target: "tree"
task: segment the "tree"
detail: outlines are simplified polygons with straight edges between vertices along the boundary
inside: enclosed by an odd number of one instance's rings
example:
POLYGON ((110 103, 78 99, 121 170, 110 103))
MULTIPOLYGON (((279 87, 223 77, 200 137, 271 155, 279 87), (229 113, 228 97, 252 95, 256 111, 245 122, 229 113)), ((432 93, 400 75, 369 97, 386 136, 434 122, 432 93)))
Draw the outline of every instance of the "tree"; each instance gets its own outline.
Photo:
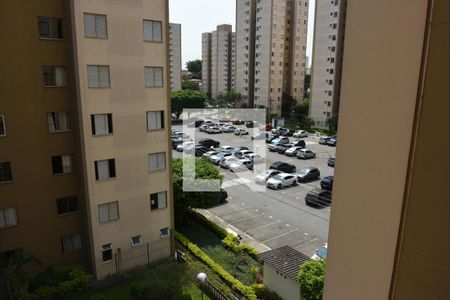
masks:
POLYGON ((202 71, 202 60, 198 59, 194 60, 188 61, 186 63, 186 68, 187 68, 189 72, 191 72, 193 78, 200 79, 201 79, 202 71))
MULTIPOLYGON (((175 220, 179 223, 183 222, 186 215, 186 211, 191 208, 207 208, 219 203, 220 192, 183 192, 183 159, 175 159, 172 164, 174 207, 175 220)), ((195 164, 195 171, 196 179, 217 179, 224 180, 218 169, 214 167, 211 163, 204 159, 196 159, 195 164)))
POLYGON ((326 119, 326 124, 329 128, 329 131, 337 131, 338 123, 338 115, 334 115, 326 119))
POLYGON ((189 90, 198 91, 199 89, 199 85, 193 82, 189 81, 189 79, 182 79, 182 90, 189 90))
POLYGON ((217 94, 215 100, 214 99, 214 104, 220 108, 227 107, 237 107, 237 104, 241 101, 242 97, 240 93, 238 93, 233 90, 232 91, 222 92, 217 94))
POLYGON ((309 98, 310 89, 311 83, 311 75, 309 74, 305 74, 304 83, 304 96, 305 98, 309 98))
POLYGON ((300 268, 298 275, 298 280, 300 287, 300 299, 309 300, 321 300, 323 293, 323 288, 325 276, 326 261, 322 259, 320 260, 309 260, 304 263, 300 268))
POLYGON ((175 113, 178 119, 184 108, 205 108, 206 99, 205 95, 201 92, 189 90, 181 90, 179 91, 173 91, 171 94, 171 101, 172 113, 175 113))
POLYGON ((282 115, 285 116, 289 116, 292 114, 296 101, 292 96, 284 92, 283 91, 282 98, 282 115))
POLYGON ((297 104, 294 109, 294 113, 297 117, 301 116, 303 117, 307 117, 309 112, 309 99, 305 99, 302 103, 297 104))

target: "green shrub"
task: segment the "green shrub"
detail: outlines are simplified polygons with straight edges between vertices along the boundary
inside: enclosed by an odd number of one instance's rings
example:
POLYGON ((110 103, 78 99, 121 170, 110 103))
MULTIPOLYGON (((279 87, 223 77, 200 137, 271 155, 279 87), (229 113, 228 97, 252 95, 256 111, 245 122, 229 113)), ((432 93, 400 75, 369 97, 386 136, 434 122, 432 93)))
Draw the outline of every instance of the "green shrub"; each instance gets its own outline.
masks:
POLYGON ((90 300, 107 300, 107 297, 105 295, 101 294, 94 294, 96 295, 92 295, 90 298, 90 300))
POLYGON ((206 264, 223 279, 234 289, 238 291, 249 300, 257 300, 256 296, 252 288, 243 284, 226 271, 219 265, 201 250, 198 246, 194 244, 186 237, 179 232, 175 231, 175 238, 186 247, 190 250, 189 251, 206 264))
POLYGON ((158 279, 151 280, 153 281, 138 282, 131 285, 130 294, 140 299, 156 300, 163 299, 170 299, 171 294, 175 291, 173 288, 167 281, 158 279))
POLYGON ((309 260, 304 263, 300 268, 298 275, 298 280, 300 287, 300 293, 304 300, 321 300, 322 298, 325 275, 326 261, 321 259, 322 260, 309 260))
POLYGON ((258 299, 271 300, 284 300, 275 292, 270 290, 263 284, 254 284, 251 286, 255 293, 258 299))

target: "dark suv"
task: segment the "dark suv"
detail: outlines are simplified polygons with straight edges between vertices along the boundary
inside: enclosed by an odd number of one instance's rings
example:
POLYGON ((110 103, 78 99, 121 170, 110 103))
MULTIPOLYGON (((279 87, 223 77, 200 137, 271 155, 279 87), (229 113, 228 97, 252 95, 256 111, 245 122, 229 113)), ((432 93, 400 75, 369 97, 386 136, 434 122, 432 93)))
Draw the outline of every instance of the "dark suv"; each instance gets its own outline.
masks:
POLYGON ((213 147, 215 148, 219 146, 221 144, 218 141, 207 138, 203 138, 199 140, 198 144, 205 147, 209 148, 213 147))
POLYGON ((320 184, 322 188, 322 189, 332 191, 334 178, 332 177, 334 176, 326 176, 321 180, 320 184))
POLYGON ((326 207, 330 205, 332 200, 332 196, 331 192, 326 190, 320 189, 314 189, 307 193, 305 197, 305 202, 307 205, 314 206, 320 208, 326 207))
POLYGON ((309 167, 301 170, 297 173, 298 182, 305 182, 317 179, 320 177, 320 172, 317 168, 313 167, 309 167))
POLYGON ((282 162, 279 161, 272 164, 271 165, 269 169, 273 169, 281 171, 287 173, 294 173, 296 170, 296 166, 283 162, 282 162))

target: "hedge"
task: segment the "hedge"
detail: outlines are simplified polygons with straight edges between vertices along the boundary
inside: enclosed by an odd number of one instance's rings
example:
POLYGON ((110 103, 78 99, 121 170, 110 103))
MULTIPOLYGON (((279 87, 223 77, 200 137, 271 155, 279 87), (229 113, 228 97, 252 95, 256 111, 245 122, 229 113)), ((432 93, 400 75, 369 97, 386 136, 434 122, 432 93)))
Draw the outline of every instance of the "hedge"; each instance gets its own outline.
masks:
POLYGON ((175 232, 175 238, 182 244, 194 255, 206 264, 223 279, 234 289, 238 291, 249 300, 256 300, 257 298, 253 289, 250 287, 243 284, 226 271, 206 254, 196 245, 190 241, 187 237, 176 231, 175 232))
POLYGON ((215 233, 222 239, 222 243, 224 247, 230 250, 235 253, 240 253, 245 252, 255 259, 259 260, 257 256, 259 254, 257 250, 250 246, 246 244, 238 244, 237 239, 234 235, 229 233, 223 228, 211 221, 201 214, 192 210, 187 211, 191 217, 204 225, 210 229, 215 233))

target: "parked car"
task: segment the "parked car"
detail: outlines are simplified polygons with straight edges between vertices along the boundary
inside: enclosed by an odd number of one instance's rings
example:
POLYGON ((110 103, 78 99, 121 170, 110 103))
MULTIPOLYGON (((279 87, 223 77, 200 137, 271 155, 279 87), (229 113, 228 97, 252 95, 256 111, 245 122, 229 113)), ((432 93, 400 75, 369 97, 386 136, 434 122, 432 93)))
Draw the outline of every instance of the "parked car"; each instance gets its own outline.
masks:
POLYGON ((235 154, 240 151, 243 150, 248 150, 248 148, 244 146, 239 146, 241 147, 235 147, 230 151, 234 154, 235 154))
POLYGON ((212 126, 210 127, 205 131, 210 134, 215 134, 222 133, 222 131, 220 127, 218 126, 212 126))
POLYGON ((289 148, 283 153, 287 156, 292 157, 296 156, 297 152, 302 149, 304 148, 300 146, 293 146, 289 148))
POLYGON ((292 146, 299 146, 303 148, 305 148, 306 144, 304 140, 297 139, 293 139, 291 142, 292 146))
POLYGON ((219 147, 220 143, 220 142, 217 141, 212 139, 207 138, 203 138, 199 140, 198 144, 209 148, 214 147, 219 147))
POLYGON ((248 135, 249 133, 249 131, 243 128, 237 128, 234 133, 236 135, 248 135))
POLYGON ((316 154, 310 150, 308 149, 302 149, 298 151, 296 155, 298 159, 307 159, 316 157, 316 154))
POLYGON ((238 172, 243 171, 253 170, 253 163, 251 160, 247 159, 241 159, 237 161, 231 163, 229 167, 230 171, 234 172, 238 172))
POLYGON ((233 154, 239 159, 243 159, 246 154, 249 154, 254 152, 250 150, 241 150, 233 154))
POLYGON ((178 137, 172 137, 172 149, 176 150, 177 146, 183 143, 184 141, 184 140, 178 137))
POLYGON ((214 123, 210 120, 206 120, 204 123, 205 125, 212 126, 214 123))
POLYGON ((217 154, 219 152, 215 151, 208 151, 206 152, 201 156, 206 158, 208 159, 212 156, 217 154))
POLYGON ((336 146, 337 139, 336 136, 332 136, 334 137, 330 137, 328 141, 327 140, 327 145, 332 146, 336 146))
POLYGON ((284 187, 296 185, 297 181, 297 180, 296 176, 291 174, 285 173, 281 173, 279 174, 274 176, 270 178, 266 181, 266 186, 270 188, 277 189, 284 187))
POLYGON ((320 137, 319 142, 319 144, 326 145, 327 145, 328 141, 329 141, 330 137, 326 136, 324 137, 320 137))
POLYGON ((319 248, 311 258, 311 259, 315 260, 324 259, 327 257, 327 243, 326 243, 321 247, 319 248))
POLYGON ((322 189, 332 191, 333 187, 334 176, 327 176, 323 178, 320 183, 322 189))
POLYGON ((176 131, 172 133, 172 136, 179 137, 179 138, 186 139, 190 138, 191 137, 187 134, 183 132, 177 131, 176 131))
POLYGON ((224 156, 220 161, 219 165, 223 168, 228 169, 231 163, 238 161, 239 159, 233 156, 224 156))
POLYGON ((245 126, 248 128, 253 128, 254 126, 254 122, 252 121, 247 121, 246 123, 245 121, 245 126))
POLYGON ((281 144, 276 147, 275 151, 280 154, 284 154, 286 150, 292 147, 292 144, 281 144))
POLYGON ((195 145, 195 155, 196 157, 200 157, 204 154, 209 151, 209 148, 205 147, 201 145, 195 145))
POLYGON ((234 133, 236 129, 236 127, 231 125, 227 125, 223 127, 223 132, 226 133, 234 133))
POLYGON ((206 130, 211 126, 204 124, 200 126, 199 127, 199 131, 204 132, 208 131, 206 130))
POLYGON ((222 151, 227 151, 231 152, 234 148, 234 147, 226 145, 225 146, 221 146, 220 149, 222 151))
POLYGON ((235 125, 239 125, 243 124, 243 121, 239 120, 232 120, 232 124, 235 125))
POLYGON ((280 135, 287 136, 291 136, 293 135, 291 131, 287 128, 279 127, 278 128, 272 129, 271 132, 274 133, 278 133, 280 135))
POLYGON ((244 158, 251 160, 254 164, 260 163, 264 162, 263 156, 262 158, 260 155, 253 153, 247 153, 249 154, 244 154, 244 158))
POLYGON ((314 206, 321 208, 326 207, 330 205, 332 200, 332 196, 331 192, 326 190, 320 189, 314 189, 312 190, 306 194, 305 198, 305 202, 307 205, 314 206))
POLYGON ((194 142, 183 142, 183 143, 177 146, 176 149, 177 151, 182 152, 186 149, 193 148, 195 146, 194 142))
POLYGON ((225 203, 228 197, 228 193, 225 190, 221 189, 219 193, 219 203, 225 203))
POLYGON ((275 139, 279 137, 280 135, 276 133, 274 134, 272 133, 268 135, 265 140, 266 143, 270 143, 275 139))
POLYGON ((274 139, 268 147, 269 151, 275 152, 276 150, 277 152, 277 146, 287 144, 289 143, 289 139, 285 137, 279 137, 281 138, 274 139))
POLYGON ((320 178, 320 172, 317 168, 313 167, 309 167, 301 170, 297 173, 297 176, 298 182, 305 182, 313 180, 320 178))
POLYGON ((229 152, 222 152, 224 151, 220 152, 215 155, 210 156, 210 161, 217 165, 219 165, 220 161, 222 158, 231 156, 233 155, 229 152))
POLYGON ((296 131, 294 134, 293 132, 293 137, 298 138, 307 137, 308 135, 308 133, 304 130, 300 130, 296 131))
POLYGON ((259 174, 255 177, 255 182, 260 184, 264 184, 268 179, 273 177, 274 176, 279 174, 282 173, 280 170, 268 169, 259 174))
POLYGON ((330 156, 328 159, 327 164, 328 166, 333 167, 335 166, 335 156, 330 156))
POLYGON ((287 173, 294 173, 296 170, 296 166, 291 164, 279 161, 277 162, 275 162, 270 165, 270 169, 280 170, 281 171, 287 173))
POLYGON ((267 138, 268 134, 266 133, 259 132, 259 133, 254 134, 251 136, 251 140, 263 140, 267 138))

